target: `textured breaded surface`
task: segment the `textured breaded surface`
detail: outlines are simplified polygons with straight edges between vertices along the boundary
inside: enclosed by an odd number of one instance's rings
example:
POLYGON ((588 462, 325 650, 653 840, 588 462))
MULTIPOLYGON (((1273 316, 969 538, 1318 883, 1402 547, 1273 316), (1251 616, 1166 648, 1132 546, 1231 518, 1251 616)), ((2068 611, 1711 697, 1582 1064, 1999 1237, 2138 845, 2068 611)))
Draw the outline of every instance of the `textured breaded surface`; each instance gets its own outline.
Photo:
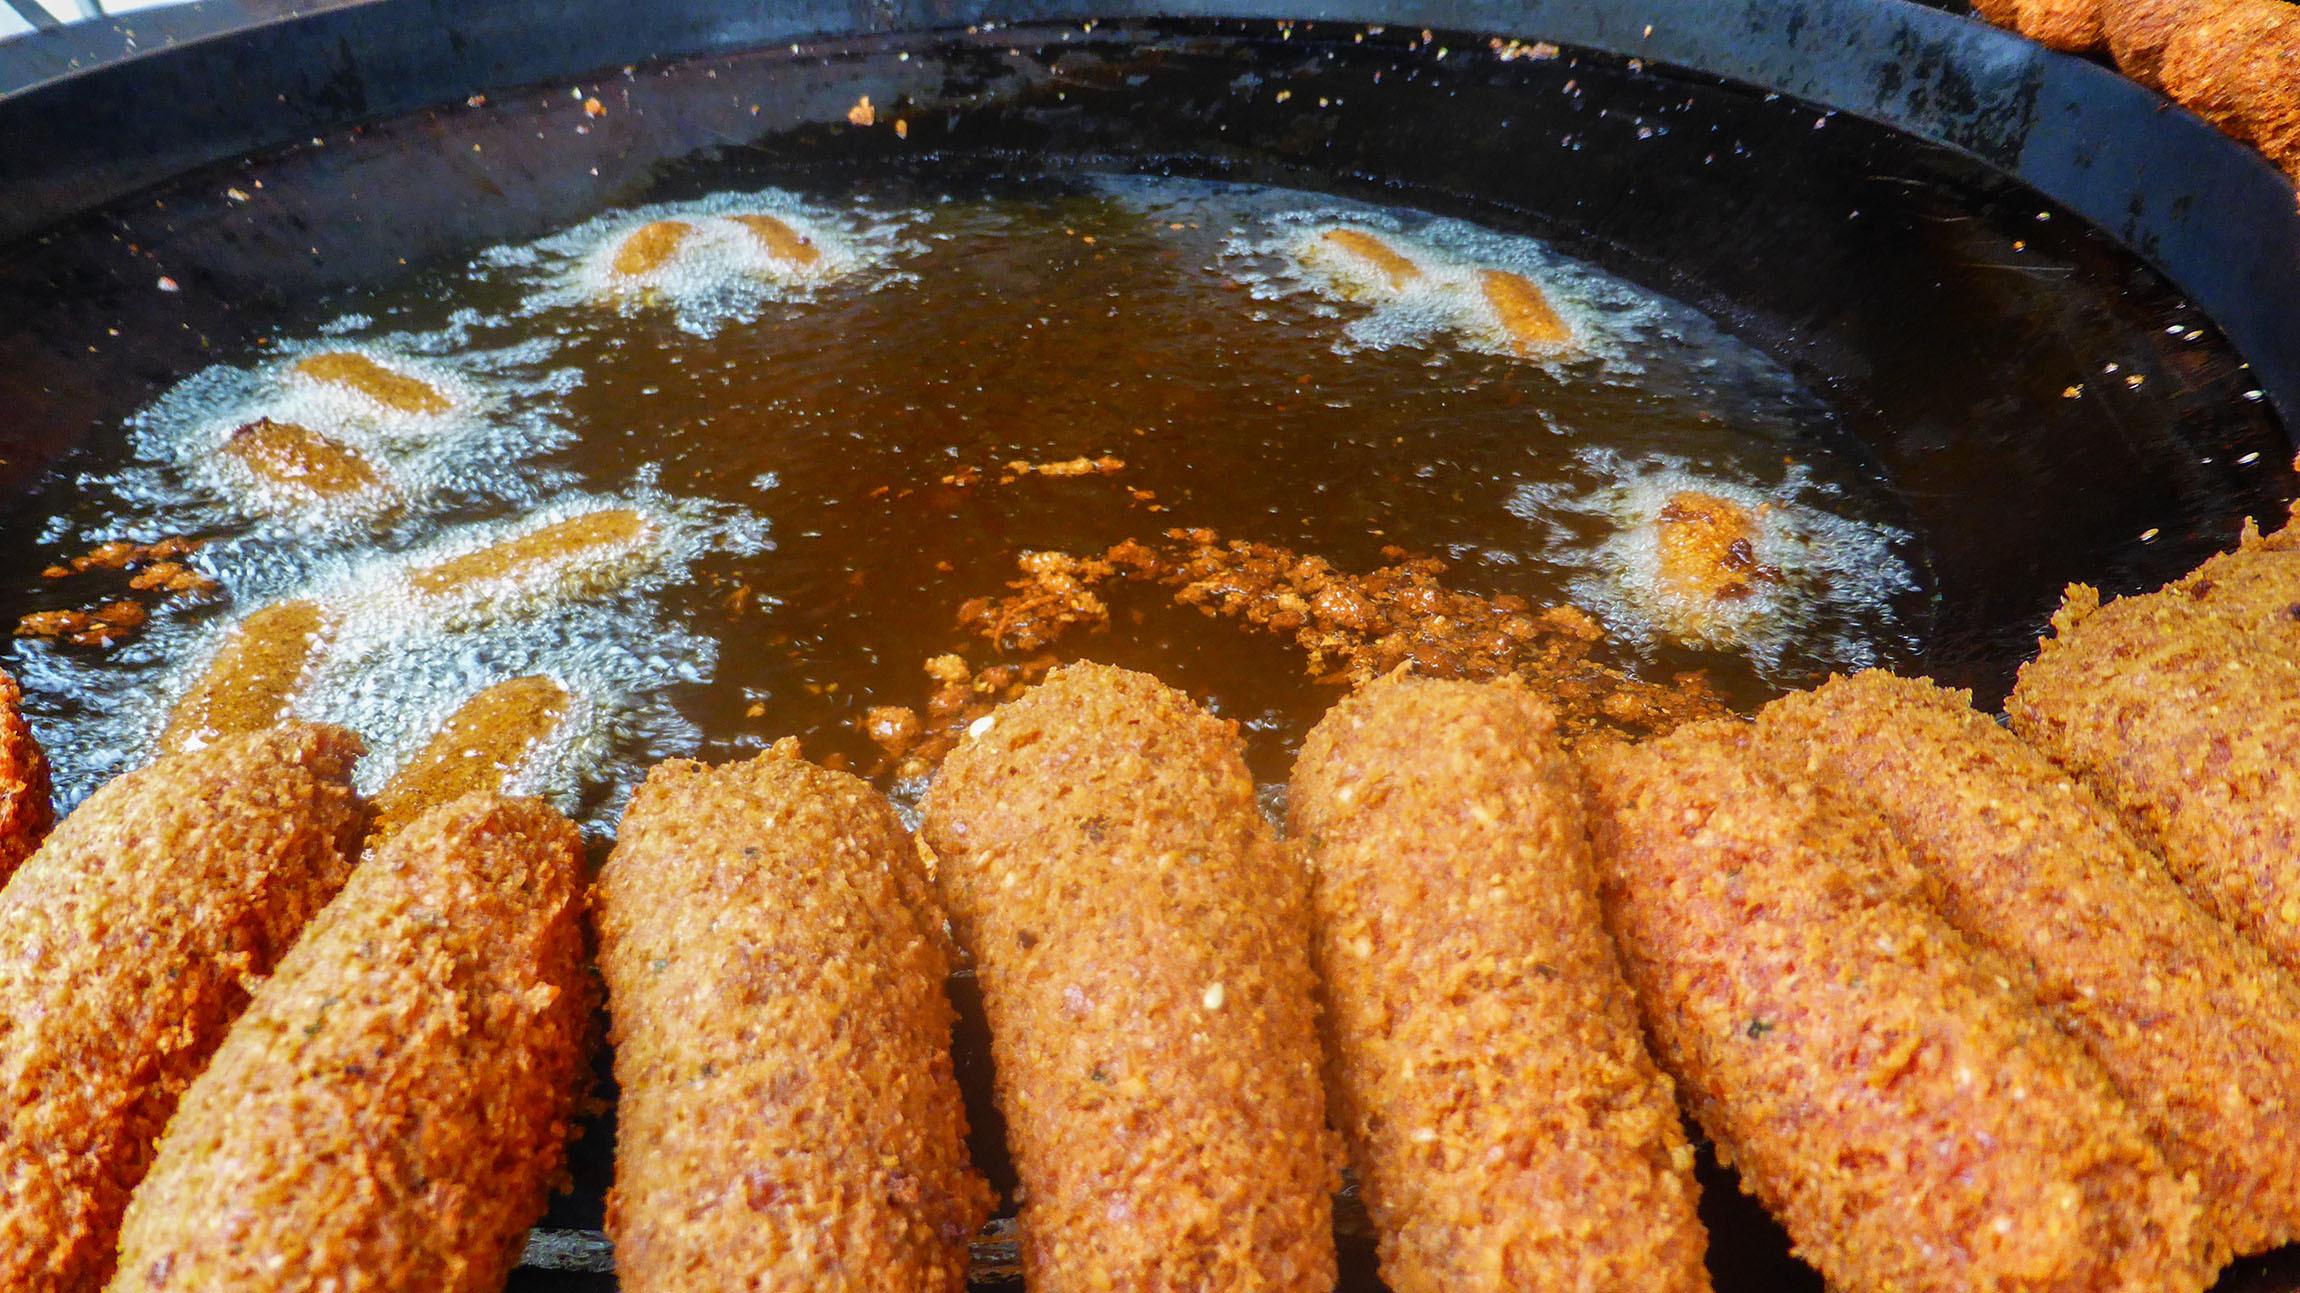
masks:
POLYGON ((672 258, 693 232, 693 226, 683 220, 657 220, 642 226, 625 236, 618 245, 612 259, 612 269, 616 274, 627 277, 643 277, 660 271, 672 258))
POLYGON ((2016 732, 2101 792, 2141 837, 2155 843, 2176 877, 2202 905, 2269 950, 2289 972, 2300 973, 2300 608, 2300 531, 2289 528, 2265 539, 2248 530, 2238 551, 2216 557, 2157 593, 2100 605, 2094 590, 2078 585, 2054 619, 2055 634, 2023 669, 2006 709, 2016 732))
POLYGON ((718 769, 680 760, 656 766, 634 798, 599 884, 601 969, 608 983, 619 1098, 615 1185, 608 1214, 622 1288, 638 1293, 750 1290, 951 1293, 964 1289, 969 1240, 990 1213, 991 1192, 967 1160, 965 1112, 952 1070, 948 951, 940 912, 908 836, 888 805, 861 780, 776 752, 718 769))
POLYGON ((1973 1293, 1978 1290, 2067 1293, 2192 1293, 2207 1286, 2196 1181, 2173 1175, 2096 1062, 2035 1009, 2025 984, 1928 909, 1928 885, 1877 818, 1852 812, 1811 784, 1754 766, 1739 723, 1692 726, 1638 748, 1587 751, 1600 893, 1659 1057, 1742 1182, 1787 1228, 1800 1255, 1845 1293, 1973 1293))
POLYGON ((2167 45, 2175 34, 2190 22, 2220 10, 2229 0, 2098 0, 2106 41, 2119 70, 2148 87, 2161 88, 2161 65, 2167 45))
POLYGON ((2235 0, 2194 16, 2173 32, 2163 48, 2160 71, 2163 92, 2236 138, 2254 146, 2289 174, 2300 177, 2300 11, 2288 0, 2235 0))
POLYGON ((657 524, 643 513, 627 508, 612 508, 577 514, 510 537, 491 545, 411 572, 409 582, 418 592, 433 596, 456 595, 485 589, 492 585, 548 582, 569 595, 577 595, 610 579, 637 558, 654 537, 657 524))
POLYGON ((312 661, 323 651, 336 630, 336 616, 319 603, 304 599, 267 604, 249 615, 224 642, 203 673, 171 710, 158 743, 161 753, 195 750, 225 737, 262 731, 286 718, 294 695, 312 661))
POLYGON ((1357 229, 1339 228, 1325 231, 1319 237, 1319 246, 1357 262, 1381 277, 1391 291, 1399 291, 1422 276, 1422 271, 1413 261, 1376 236, 1357 229))
POLYGON ((382 482, 373 465, 359 451, 301 425, 260 418, 235 430, 222 448, 258 478, 316 501, 337 500, 377 490, 382 482))
POLYGON ((1705 1232, 1695 1213, 1698 1192, 1672 1089, 1644 1048, 1637 1011, 1599 914, 1574 770, 1558 742, 1554 715, 1522 687, 1388 676, 1334 707, 1307 737, 1291 783, 1289 834, 1305 846, 1311 877, 1314 964, 1322 985, 1330 1094, 1379 1234, 1383 1283, 1399 1293, 1572 1289, 1598 1293, 1706 1293, 1705 1232))
POLYGON ((21 712, 22 691, 14 678, 0 671, 0 886, 4 886, 20 865, 41 844, 54 824, 50 767, 42 749, 21 712))
POLYGON ((1121 1289, 1330 1290, 1337 1275, 1329 1222, 1339 1149, 1325 1123, 1309 959, 1306 877, 1261 816, 1235 731, 1148 675, 1085 663, 1052 671, 1044 684, 994 712, 947 760, 931 793, 923 829, 955 927, 976 965, 992 1035, 999 1101, 1023 1189, 1023 1264, 1036 1293, 1121 1289))
POLYGON ((453 407, 446 396, 425 380, 392 370, 363 353, 348 351, 315 353, 298 360, 293 366, 296 373, 315 382, 350 389, 385 407, 398 412, 437 415, 453 407))
POLYGON ((1773 703, 1757 724, 1759 753, 1852 794, 1887 823, 1938 885, 1945 916, 1968 937, 2031 971, 2047 1014, 2097 1058, 2176 1170, 2198 1172, 2213 1230, 2238 1253, 2262 1252, 2300 1233, 2300 986, 2266 957, 2188 899, 2158 860, 2128 835, 2106 807, 2038 753, 1969 706, 1969 695, 1873 671, 1773 703))
POLYGON ((2104 42, 2102 0, 1975 0, 1974 9, 1983 19, 2051 47, 2081 53, 2098 49, 2104 42))
POLYGON ((1571 329, 1557 313, 1539 287, 1525 276, 1510 271, 1486 269, 1479 274, 1481 294, 1520 355, 1555 349, 1568 344, 1574 339, 1571 329))
POLYGON ((345 880, 358 839, 360 811, 347 782, 360 742, 342 729, 294 724, 157 762, 103 786, 63 823, 0 894, 0 1107, 9 1111, 0 1143, 0 1287, 15 1293, 78 1293, 99 1286, 110 1271, 119 1216, 172 1109, 247 1001, 247 994, 345 880))
POLYGON ((748 232, 772 257, 798 267, 812 266, 821 259, 820 250, 805 236, 780 219, 770 214, 736 214, 730 218, 748 232))
POLYGON ((571 1113, 586 1079, 592 991, 584 947, 584 863, 575 827, 540 802, 475 795, 432 811, 365 859, 259 990, 176 1112, 122 1225, 116 1292, 497 1293, 562 1170, 571 1113))
POLYGON ((537 745, 558 732, 571 700, 565 688, 547 676, 533 675, 508 680, 482 690, 451 714, 431 740, 396 771, 375 796, 371 841, 387 838, 430 809, 477 792, 500 793, 537 745))
POLYGON ((1681 490, 1670 496, 1653 519, 1657 577, 1666 598, 1656 609, 1665 629, 1675 635, 1700 640, 1724 629, 1715 616, 1720 605, 1738 602, 1756 593, 1756 583, 1769 577, 1757 557, 1758 518, 1750 509, 1729 499, 1698 490, 1681 490))

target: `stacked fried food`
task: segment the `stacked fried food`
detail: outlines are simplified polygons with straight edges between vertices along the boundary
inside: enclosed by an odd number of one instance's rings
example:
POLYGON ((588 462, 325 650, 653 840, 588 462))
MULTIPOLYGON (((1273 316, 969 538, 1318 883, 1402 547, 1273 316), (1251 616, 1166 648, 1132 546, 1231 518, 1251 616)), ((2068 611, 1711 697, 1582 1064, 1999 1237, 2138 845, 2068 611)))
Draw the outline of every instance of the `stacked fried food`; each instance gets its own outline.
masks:
POLYGON ((2073 52, 2107 51, 2122 71, 2201 115, 2230 135, 2257 148, 2286 173, 2300 180, 2300 8, 2286 0, 1975 0, 1979 16, 2052 47, 2073 52))

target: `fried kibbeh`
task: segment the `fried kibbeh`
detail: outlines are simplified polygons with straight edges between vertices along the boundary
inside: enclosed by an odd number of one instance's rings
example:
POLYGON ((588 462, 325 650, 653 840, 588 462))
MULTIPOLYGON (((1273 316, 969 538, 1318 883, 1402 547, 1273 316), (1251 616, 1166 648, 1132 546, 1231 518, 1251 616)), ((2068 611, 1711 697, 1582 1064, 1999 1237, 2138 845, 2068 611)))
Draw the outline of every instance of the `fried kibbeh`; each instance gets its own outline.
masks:
POLYGON ((0 893, 0 1101, 11 1113, 0 1147, 0 1285, 14 1293, 80 1293, 100 1286, 112 1271, 119 1220, 173 1109, 247 1003, 250 984, 267 974, 351 872, 362 816, 348 780, 361 743, 341 728, 289 724, 163 759, 106 784, 67 818, 0 893))
POLYGON ((2103 0, 1976 0, 1974 10, 1981 18, 2055 49, 2084 54, 2102 47, 2106 39, 2102 14, 2103 0))
POLYGON ((767 213, 746 213, 728 217, 740 226, 776 261, 801 269, 812 267, 821 261, 821 251, 812 240, 780 218, 767 213))
POLYGON ((1601 898, 1658 1057, 1723 1158, 1790 1233, 1795 1251, 1842 1293, 1971 1293, 1975 1290, 2195 1293, 2211 1282, 2197 1181, 2172 1172, 2096 1061, 2038 1012, 2018 973, 1966 940, 1932 909, 1931 886, 1882 824, 1814 785, 1759 765, 1743 723, 1693 725, 1639 747, 1583 748, 1601 898))
POLYGON ((628 278, 643 278, 659 273, 672 259, 695 232, 694 226, 686 221, 667 219, 649 222, 626 235, 617 246, 610 263, 615 275, 628 278))
POLYGON ((300 424, 276 421, 267 417, 250 422, 233 431, 223 445, 223 452, 238 462, 255 479, 305 504, 325 504, 378 496, 383 490, 382 478, 371 462, 360 451, 300 424))
POLYGON ((55 824, 50 769, 45 753, 22 714, 23 691, 13 677, 0 670, 0 886, 4 886, 22 863, 38 848, 55 824))
POLYGON ((1560 317, 1538 285, 1524 275, 1504 270, 1486 269, 1479 272, 1480 293, 1515 353, 1521 356, 1552 352, 1570 346, 1574 339, 1572 328, 1560 317))
POLYGON ((200 749, 225 737, 261 731, 287 718, 295 694, 311 666, 333 638, 339 622, 335 613, 317 601, 298 599, 267 604, 249 615, 229 634, 202 674, 169 711, 157 746, 162 754, 200 749))
POLYGON ((1289 831, 1308 857, 1330 1095, 1377 1230, 1383 1283, 1399 1293, 1569 1288, 1598 1293, 1705 1293, 1710 1288, 1692 1162, 1671 1086, 1646 1051, 1636 1007, 1599 914, 1575 770, 1558 739, 1555 715, 1523 686, 1416 679, 1393 673, 1336 705, 1307 737, 1291 781, 1289 831))
POLYGON ((1759 753, 1851 795, 1885 822, 1939 887, 1948 921, 1969 938, 2033 972, 2045 1013, 2096 1057, 2175 1169, 2199 1174, 2209 1220, 2223 1246, 2241 1256, 2300 1238, 2300 1233, 2300 1023, 2300 983, 2186 897, 2157 858, 2129 836, 2107 808, 2048 760, 1970 706, 1968 694, 1870 671, 1768 705, 1756 726, 1759 753))
POLYGON ((395 370, 366 354, 356 351, 333 351, 306 355, 291 366, 296 375, 317 384, 351 391, 394 413, 433 415, 447 413, 453 406, 448 397, 430 382, 395 370))
POLYGON ((2162 89, 2161 67, 2165 51, 2173 36, 2190 22, 2222 9, 2230 0, 2097 0, 2106 44, 2119 70, 2145 86, 2162 89))
POLYGON ((2236 551, 2217 556, 2157 592, 2101 603, 2095 589, 2073 585, 2036 657, 2023 667, 2006 709, 2019 736, 2085 781, 2161 854, 2175 877, 2203 907, 2268 951, 2289 972, 2300 975, 2300 610, 2300 531, 2290 527, 2265 538, 2248 526, 2236 551))
POLYGON ((1235 730, 1150 676, 1101 665, 1074 664, 979 722, 946 761, 928 796, 923 830, 958 937, 974 961, 992 1037, 998 1100, 1023 1188, 1022 1255, 1026 1281, 1040 1293, 1119 1289, 1331 1290, 1336 1278, 1330 1199, 1338 1184, 1339 1146, 1325 1123, 1311 971, 1306 876, 1261 815, 1235 730))
POLYGON ((607 1213, 622 1287, 636 1293, 714 1293, 721 1289, 958 1292, 965 1287, 969 1241, 990 1213, 991 1192, 967 1159, 965 1114, 951 1059, 950 955, 938 902, 893 809, 861 780, 802 761, 792 743, 748 761, 714 768, 681 760, 656 766, 632 801, 598 885, 600 964, 609 991, 619 1103, 616 1178, 607 1213))
POLYGON ((124 1217, 112 1290, 122 1293, 180 1290, 497 1293, 562 1171, 572 1115, 586 1077, 594 992, 585 956, 583 855, 577 830, 541 802, 477 794, 431 810, 366 858, 273 971, 182 1100, 124 1217))
POLYGON ((407 580, 420 595, 437 598, 486 595, 505 590, 546 589, 574 597, 610 584, 645 560, 660 529, 657 520, 633 508, 606 508, 572 515, 508 537, 490 545, 413 570, 407 580))
POLYGON ((1373 276, 1391 293, 1402 291, 1423 276, 1420 266, 1380 237, 1360 229, 1336 228, 1320 233, 1311 248, 1317 258, 1337 258, 1352 274, 1373 276))
POLYGON ((406 761, 375 795, 371 842, 386 839, 432 808, 478 792, 501 793, 536 747, 559 731, 573 699, 565 687, 546 675, 531 675, 501 682, 479 692, 457 709, 423 748, 406 761))

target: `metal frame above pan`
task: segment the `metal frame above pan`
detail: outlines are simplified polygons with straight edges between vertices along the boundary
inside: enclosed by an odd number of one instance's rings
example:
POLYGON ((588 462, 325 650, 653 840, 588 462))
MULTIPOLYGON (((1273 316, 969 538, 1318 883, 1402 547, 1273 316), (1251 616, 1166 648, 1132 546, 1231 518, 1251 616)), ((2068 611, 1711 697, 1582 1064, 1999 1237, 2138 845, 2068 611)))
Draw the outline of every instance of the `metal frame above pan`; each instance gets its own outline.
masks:
POLYGON ((540 8, 524 0, 326 0, 291 12, 272 0, 208 1, 34 33, 0 45, 0 242, 12 241, 200 166, 279 146, 330 127, 394 116, 485 90, 557 79, 611 66, 826 38, 1044 21, 1169 18, 1277 19, 1440 28, 1579 46, 1688 68, 1856 115, 1970 153, 2089 220, 2166 275, 2235 342, 2288 426, 2300 420, 2300 214, 2291 183, 2257 154, 2105 66, 2045 49, 1960 15, 1903 0, 786 0, 568 0, 540 8))

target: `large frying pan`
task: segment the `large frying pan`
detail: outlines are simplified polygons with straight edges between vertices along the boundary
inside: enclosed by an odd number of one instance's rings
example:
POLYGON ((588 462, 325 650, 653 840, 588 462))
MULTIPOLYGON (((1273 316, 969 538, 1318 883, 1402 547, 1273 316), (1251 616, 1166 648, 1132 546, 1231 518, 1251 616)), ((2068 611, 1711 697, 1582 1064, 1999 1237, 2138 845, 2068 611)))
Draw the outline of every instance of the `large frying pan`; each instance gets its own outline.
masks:
MULTIPOLYGON (((1347 0, 1306 6, 1269 0, 863 0, 744 4, 687 0, 340 0, 284 15, 255 0, 209 1, 0 44, 0 487, 16 498, 118 433, 119 419, 167 385, 338 291, 666 191, 707 164, 766 176, 825 163, 1144 169, 1269 181, 1412 204, 1524 231, 1707 309, 1825 394, 1873 456, 1929 550, 1932 603, 1921 666, 1994 700, 2069 579, 2123 592, 2154 585, 2230 542, 2244 516, 2280 517, 2297 490, 2286 420, 2300 409, 2300 216, 2289 184, 2258 157, 2099 65, 2055 55, 1953 14, 1895 0, 1347 0), (846 111, 862 95, 909 120, 908 138, 848 126, 846 111), (1489 40, 1556 41, 1554 58, 1489 40), (612 104, 604 117, 569 116, 594 94, 612 104)), ((1716 1177, 1708 1189, 1722 1290, 1816 1288, 1768 1222, 1716 1177)), ((559 1263, 590 1264, 610 1131, 585 1138, 575 1195, 554 1208, 559 1263)), ((2224 1287, 2262 1292, 2300 1287, 2300 1261, 2251 1262, 2224 1287)), ((30 553, 41 516, 0 507, 0 554, 30 553)), ((515 1288, 610 1288, 606 1275, 536 1269, 515 1288)), ((961 1040, 981 1120, 980 1038, 961 1040)), ((1359 1235, 1351 1287, 1374 1287, 1359 1235)))

